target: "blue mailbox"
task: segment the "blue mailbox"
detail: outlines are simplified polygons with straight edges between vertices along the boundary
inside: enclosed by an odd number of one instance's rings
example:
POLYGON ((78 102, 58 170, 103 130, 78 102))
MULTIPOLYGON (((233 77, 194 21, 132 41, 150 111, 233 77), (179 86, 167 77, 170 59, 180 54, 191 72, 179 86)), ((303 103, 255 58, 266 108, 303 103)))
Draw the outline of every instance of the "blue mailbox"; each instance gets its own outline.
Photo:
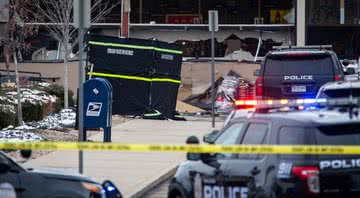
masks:
POLYGON ((105 79, 99 78, 93 78, 95 79, 87 80, 84 84, 84 101, 83 105, 84 113, 84 136, 86 140, 86 129, 95 128, 102 128, 104 131, 104 142, 111 142, 111 134, 112 112, 112 87, 109 81, 105 79))

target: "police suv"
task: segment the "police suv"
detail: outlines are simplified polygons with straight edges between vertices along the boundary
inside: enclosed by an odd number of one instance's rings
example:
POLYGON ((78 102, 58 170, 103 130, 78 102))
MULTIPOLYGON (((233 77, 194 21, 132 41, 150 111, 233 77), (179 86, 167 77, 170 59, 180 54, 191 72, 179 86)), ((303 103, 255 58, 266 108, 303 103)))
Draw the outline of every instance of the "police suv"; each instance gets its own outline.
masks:
MULTIPOLYGON (((90 178, 79 174, 71 174, 59 171, 51 170, 45 170, 25 169, 6 155, 4 152, 0 151, 0 197, 19 198, 95 198, 121 198, 122 196, 116 186, 109 181, 105 181, 102 185, 90 178)), ((31 153, 23 151, 20 153, 26 158, 30 157, 31 153)))
MULTIPOLYGON (((268 53, 265 57, 260 69, 255 71, 254 75, 258 76, 256 82, 256 95, 257 99, 268 99, 291 98, 314 98, 320 87, 327 82, 344 80, 344 73, 340 62, 336 54, 332 51, 327 49, 332 47, 330 46, 317 46, 295 47, 288 47, 279 47, 278 49, 268 53)), ((349 69, 349 73, 354 71, 349 69)))
POLYGON ((356 81, 343 81, 331 82, 327 83, 320 88, 316 97, 317 98, 331 98, 360 97, 360 81, 358 80, 356 81))
MULTIPOLYGON (((282 155, 274 154, 270 155, 256 154, 226 154, 222 153, 210 154, 189 153, 186 161, 179 166, 175 175, 170 181, 168 194, 168 198, 185 198, 189 197, 202 198, 232 198, 269 197, 273 198, 292 197, 360 197, 360 156, 350 155, 300 155, 290 154, 282 155)), ((235 117, 220 131, 216 131, 204 137, 204 141, 211 144, 231 145, 235 144, 278 145, 360 145, 360 125, 357 108, 358 102, 336 102, 331 104, 325 100, 321 100, 328 107, 320 108, 318 103, 312 107, 311 100, 296 101, 295 103, 307 103, 304 112, 304 105, 294 106, 279 106, 270 108, 258 109, 250 117, 235 117)), ((200 140, 193 136, 188 139, 187 143, 196 143, 200 140)), ((280 104, 287 103, 283 99, 280 104)))

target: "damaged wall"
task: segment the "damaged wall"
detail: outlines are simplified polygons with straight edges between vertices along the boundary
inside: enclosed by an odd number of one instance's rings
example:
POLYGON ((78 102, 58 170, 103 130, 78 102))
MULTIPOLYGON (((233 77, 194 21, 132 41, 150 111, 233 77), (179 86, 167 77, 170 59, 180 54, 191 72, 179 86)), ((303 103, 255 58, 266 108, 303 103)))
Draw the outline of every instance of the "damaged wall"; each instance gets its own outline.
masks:
MULTIPOLYGON (((186 40, 193 41, 206 40, 210 38, 210 32, 206 30, 193 30, 185 31, 181 30, 177 31, 171 30, 131 30, 131 37, 136 38, 148 39, 151 38, 157 38, 163 41, 169 42, 173 42, 179 40, 186 40)), ((239 31, 233 30, 222 30, 214 34, 218 42, 222 42, 231 35, 233 34, 242 39, 249 38, 247 37, 258 38, 259 36, 259 30, 237 30, 239 31)), ((272 32, 268 31, 264 31, 262 36, 264 40, 271 39, 277 42, 283 42, 288 43, 290 40, 288 31, 276 31, 272 32)))
MULTIPOLYGON (((156 38, 163 41, 170 42, 176 42, 184 45, 184 57, 210 57, 210 33, 206 30, 151 30, 131 29, 131 37, 136 38, 147 39, 156 38)), ((223 57, 232 53, 233 52, 241 49, 250 52, 254 57, 256 52, 258 41, 260 34, 259 30, 222 30, 215 33, 215 42, 216 46, 215 55, 217 57, 223 57)), ((284 30, 272 31, 263 31, 262 34, 263 45, 260 51, 260 56, 264 55, 275 45, 282 45, 280 44, 288 45, 294 42, 293 34, 291 29, 282 29, 284 30)), ((99 33, 110 36, 118 36, 117 32, 112 29, 104 29, 99 33)), ((236 60, 230 57, 228 58, 232 60, 236 60)))
MULTIPOLYGON (((211 84, 211 62, 202 62, 198 63, 188 62, 184 62, 182 66, 182 71, 181 75, 182 77, 182 84, 186 85, 190 85, 192 89, 192 94, 199 94, 206 90, 211 84)), ((259 64, 238 63, 234 62, 216 62, 216 79, 225 76, 231 70, 235 71, 241 76, 251 81, 255 81, 256 77, 253 74, 255 70, 260 68, 259 64)))

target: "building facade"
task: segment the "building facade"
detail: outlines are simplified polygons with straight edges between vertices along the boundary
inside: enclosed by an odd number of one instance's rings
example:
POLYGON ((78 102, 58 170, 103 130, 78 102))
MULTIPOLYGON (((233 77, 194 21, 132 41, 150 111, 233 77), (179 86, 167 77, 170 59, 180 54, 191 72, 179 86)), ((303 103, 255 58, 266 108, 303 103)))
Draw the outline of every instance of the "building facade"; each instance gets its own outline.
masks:
MULTIPOLYGON (((210 36, 207 30, 208 16, 208 10, 217 10, 219 14, 219 23, 220 31, 216 33, 217 45, 219 50, 216 54, 220 57, 241 49, 248 51, 253 55, 260 36, 263 44, 259 55, 263 55, 274 45, 331 45, 341 58, 358 58, 360 54, 360 0, 244 0, 240 1, 232 0, 137 0, 122 0, 130 2, 129 36, 137 38, 155 38, 171 42, 178 42, 185 45, 185 56, 209 56, 208 43, 210 36)), ((96 28, 101 34, 110 35, 120 35, 121 12, 121 5, 110 13, 104 20, 105 25, 96 28)))
MULTIPOLYGON (((157 39, 169 42, 175 42, 184 45, 184 57, 210 57, 210 34, 208 30, 208 10, 217 10, 219 14, 219 32, 216 32, 216 56, 232 59, 251 59, 255 56, 260 39, 261 41, 259 56, 263 56, 275 45, 333 45, 334 49, 341 58, 349 58, 354 59, 360 56, 360 0, 355 0, 232 0, 117 0, 122 2, 100 21, 92 25, 90 33, 114 36, 120 36, 125 33, 131 38, 157 39)), ((55 40, 47 39, 43 36, 47 33, 40 31, 38 40, 41 45, 34 48, 44 48, 55 51, 58 46, 55 40)), ((3 12, 6 13, 6 9, 1 9, 0 23, 6 22, 3 12)), ((0 5, 6 5, 7 0, 0 0, 0 5)), ((33 56, 29 55, 28 59, 33 56)))

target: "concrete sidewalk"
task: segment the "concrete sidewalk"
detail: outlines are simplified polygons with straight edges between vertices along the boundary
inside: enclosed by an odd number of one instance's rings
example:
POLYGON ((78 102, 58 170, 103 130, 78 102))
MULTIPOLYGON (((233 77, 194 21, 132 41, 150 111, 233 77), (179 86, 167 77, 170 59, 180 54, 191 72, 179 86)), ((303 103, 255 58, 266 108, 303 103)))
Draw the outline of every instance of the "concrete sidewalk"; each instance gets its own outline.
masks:
MULTIPOLYGON (((119 188, 125 197, 136 197, 141 194, 142 190, 148 188, 162 177, 174 170, 179 163, 185 159, 185 153, 162 153, 156 152, 152 153, 136 152, 89 151, 84 152, 84 174, 94 178, 98 181, 102 181, 108 179, 114 182, 119 188)), ((180 122, 174 121, 168 121, 146 120, 135 119, 120 125, 112 129, 112 141, 124 143, 164 143, 168 144, 175 143, 185 143, 186 138, 192 135, 196 135, 200 138, 205 134, 212 131, 211 122, 195 121, 180 122)), ((60 168, 69 171, 77 172, 78 168, 78 151, 55 151, 55 152, 37 159, 29 161, 25 165, 26 167, 43 168, 60 168)), ((89 139, 96 141, 102 141, 103 133, 100 133, 89 139)))

